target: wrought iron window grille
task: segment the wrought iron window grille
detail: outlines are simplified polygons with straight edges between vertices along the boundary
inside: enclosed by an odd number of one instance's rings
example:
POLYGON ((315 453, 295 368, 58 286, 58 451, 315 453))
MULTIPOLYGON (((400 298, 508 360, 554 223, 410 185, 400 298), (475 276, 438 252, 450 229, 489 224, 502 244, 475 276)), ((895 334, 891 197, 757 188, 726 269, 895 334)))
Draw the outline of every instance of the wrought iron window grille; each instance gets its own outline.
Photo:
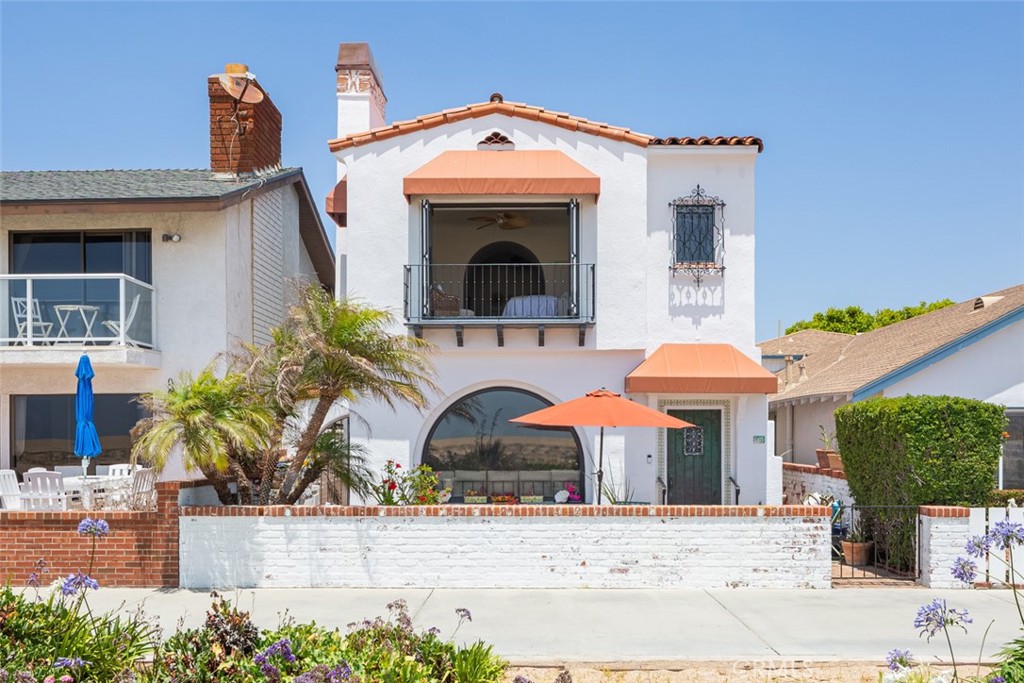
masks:
POLYGON ((683 452, 684 456, 698 456, 703 455, 703 428, 699 427, 693 427, 683 429, 683 452))
POLYGON ((725 202, 718 197, 710 195, 698 184, 688 196, 680 197, 669 203, 672 209, 673 261, 670 267, 674 274, 685 274, 693 278, 695 285, 699 288, 707 275, 719 275, 724 273, 724 212, 725 202))

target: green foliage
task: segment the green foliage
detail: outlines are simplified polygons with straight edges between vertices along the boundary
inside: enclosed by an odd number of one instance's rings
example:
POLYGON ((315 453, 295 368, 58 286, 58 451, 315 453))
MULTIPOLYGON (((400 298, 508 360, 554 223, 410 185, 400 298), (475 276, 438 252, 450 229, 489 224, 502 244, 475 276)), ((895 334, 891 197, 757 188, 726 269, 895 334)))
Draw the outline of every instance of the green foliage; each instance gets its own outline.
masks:
POLYGON ((810 320, 799 321, 786 329, 784 334, 790 334, 807 329, 813 329, 850 334, 865 332, 931 312, 955 304, 949 298, 929 303, 923 302, 915 306, 909 306, 896 310, 886 308, 880 309, 873 314, 867 312, 858 306, 849 306, 845 308, 830 307, 824 312, 816 312, 810 320))
MULTIPOLYGON (((234 683, 262 683, 267 680, 282 683, 324 683, 346 680, 352 683, 497 683, 503 679, 507 663, 492 653, 492 648, 481 642, 462 648, 440 638, 437 629, 415 631, 404 600, 397 600, 388 605, 390 616, 351 624, 347 634, 312 624, 298 624, 286 617, 278 629, 259 631, 252 624, 247 613, 238 610, 221 598, 214 603, 203 627, 177 633, 158 649, 152 667, 144 672, 143 683, 213 683, 230 680, 234 683), (287 643, 287 656, 279 647, 287 643)), ((460 624, 469 618, 468 612, 460 611, 460 624)))
POLYGON ((852 497, 861 505, 882 506, 935 504, 940 505, 984 505, 993 489, 1005 417, 1001 406, 974 400, 944 396, 908 396, 895 398, 879 398, 840 407, 835 414, 838 440, 852 497))
POLYGON ((1021 636, 1006 644, 998 655, 999 663, 992 673, 1002 676, 1007 682, 1016 681, 1024 681, 1024 636, 1021 636))
POLYGON ((441 489, 438 476, 429 465, 422 465, 406 470, 402 469, 401 465, 392 460, 388 460, 381 481, 370 487, 370 495, 381 505, 434 505, 442 502, 442 494, 446 502, 451 493, 450 489, 441 489))
MULTIPOLYGON (((137 659, 149 653, 154 646, 157 630, 141 613, 124 616, 91 615, 87 607, 83 610, 81 596, 67 597, 54 589, 46 599, 38 599, 31 593, 16 592, 9 584, 0 589, 0 674, 7 672, 14 681, 17 673, 30 672, 33 680, 41 681, 48 676, 72 675, 76 683, 110 683, 130 676, 137 659), (84 660, 81 666, 70 668, 55 665, 60 658, 84 660)), ((0 680, 8 680, 1 675, 0 680)))

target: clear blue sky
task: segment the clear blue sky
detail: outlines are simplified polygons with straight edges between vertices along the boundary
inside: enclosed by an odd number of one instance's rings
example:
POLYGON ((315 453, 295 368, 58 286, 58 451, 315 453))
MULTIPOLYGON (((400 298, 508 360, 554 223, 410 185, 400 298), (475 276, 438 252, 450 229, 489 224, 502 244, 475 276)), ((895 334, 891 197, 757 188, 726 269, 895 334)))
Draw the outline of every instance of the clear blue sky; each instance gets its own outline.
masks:
POLYGON ((231 60, 248 63, 284 115, 284 163, 303 166, 316 197, 323 197, 334 183, 335 164, 324 142, 335 133, 334 65, 339 41, 370 41, 385 83, 390 121, 486 99, 490 93, 658 135, 759 135, 767 143, 757 167, 757 338, 774 336, 777 319, 786 325, 828 306, 858 304, 870 310, 947 297, 960 300, 1024 282, 1024 3, 608 3, 366 4, 237 2, 227 3, 2 3, 0 164, 4 170, 208 167, 206 77, 231 60))

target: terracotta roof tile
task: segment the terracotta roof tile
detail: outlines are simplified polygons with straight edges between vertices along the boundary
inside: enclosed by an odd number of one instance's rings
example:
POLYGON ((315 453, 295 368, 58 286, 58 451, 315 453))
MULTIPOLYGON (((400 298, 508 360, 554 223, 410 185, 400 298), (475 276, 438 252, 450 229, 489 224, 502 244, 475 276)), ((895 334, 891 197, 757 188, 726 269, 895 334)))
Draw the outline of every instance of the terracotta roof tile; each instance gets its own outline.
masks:
POLYGON ((436 127, 448 123, 495 114, 530 120, 538 120, 568 129, 646 147, 650 145, 666 146, 709 145, 713 146, 728 145, 757 146, 759 152, 763 150, 763 143, 758 137, 680 137, 658 138, 624 128, 571 115, 564 112, 555 112, 522 103, 505 102, 497 93, 491 101, 443 110, 439 112, 420 116, 413 120, 397 122, 386 126, 328 141, 330 150, 334 152, 407 133, 436 127))

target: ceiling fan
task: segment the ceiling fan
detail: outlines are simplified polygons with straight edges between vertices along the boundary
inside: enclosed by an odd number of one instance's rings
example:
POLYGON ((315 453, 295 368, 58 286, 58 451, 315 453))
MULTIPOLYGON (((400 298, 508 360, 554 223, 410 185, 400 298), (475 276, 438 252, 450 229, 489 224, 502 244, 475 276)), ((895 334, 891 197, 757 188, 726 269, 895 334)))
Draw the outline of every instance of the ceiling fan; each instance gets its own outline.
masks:
POLYGON ((476 221, 481 220, 485 222, 477 226, 478 230, 494 225, 503 230, 515 230, 527 227, 532 222, 528 215, 510 212, 500 211, 490 216, 477 216, 468 218, 467 220, 476 221))

